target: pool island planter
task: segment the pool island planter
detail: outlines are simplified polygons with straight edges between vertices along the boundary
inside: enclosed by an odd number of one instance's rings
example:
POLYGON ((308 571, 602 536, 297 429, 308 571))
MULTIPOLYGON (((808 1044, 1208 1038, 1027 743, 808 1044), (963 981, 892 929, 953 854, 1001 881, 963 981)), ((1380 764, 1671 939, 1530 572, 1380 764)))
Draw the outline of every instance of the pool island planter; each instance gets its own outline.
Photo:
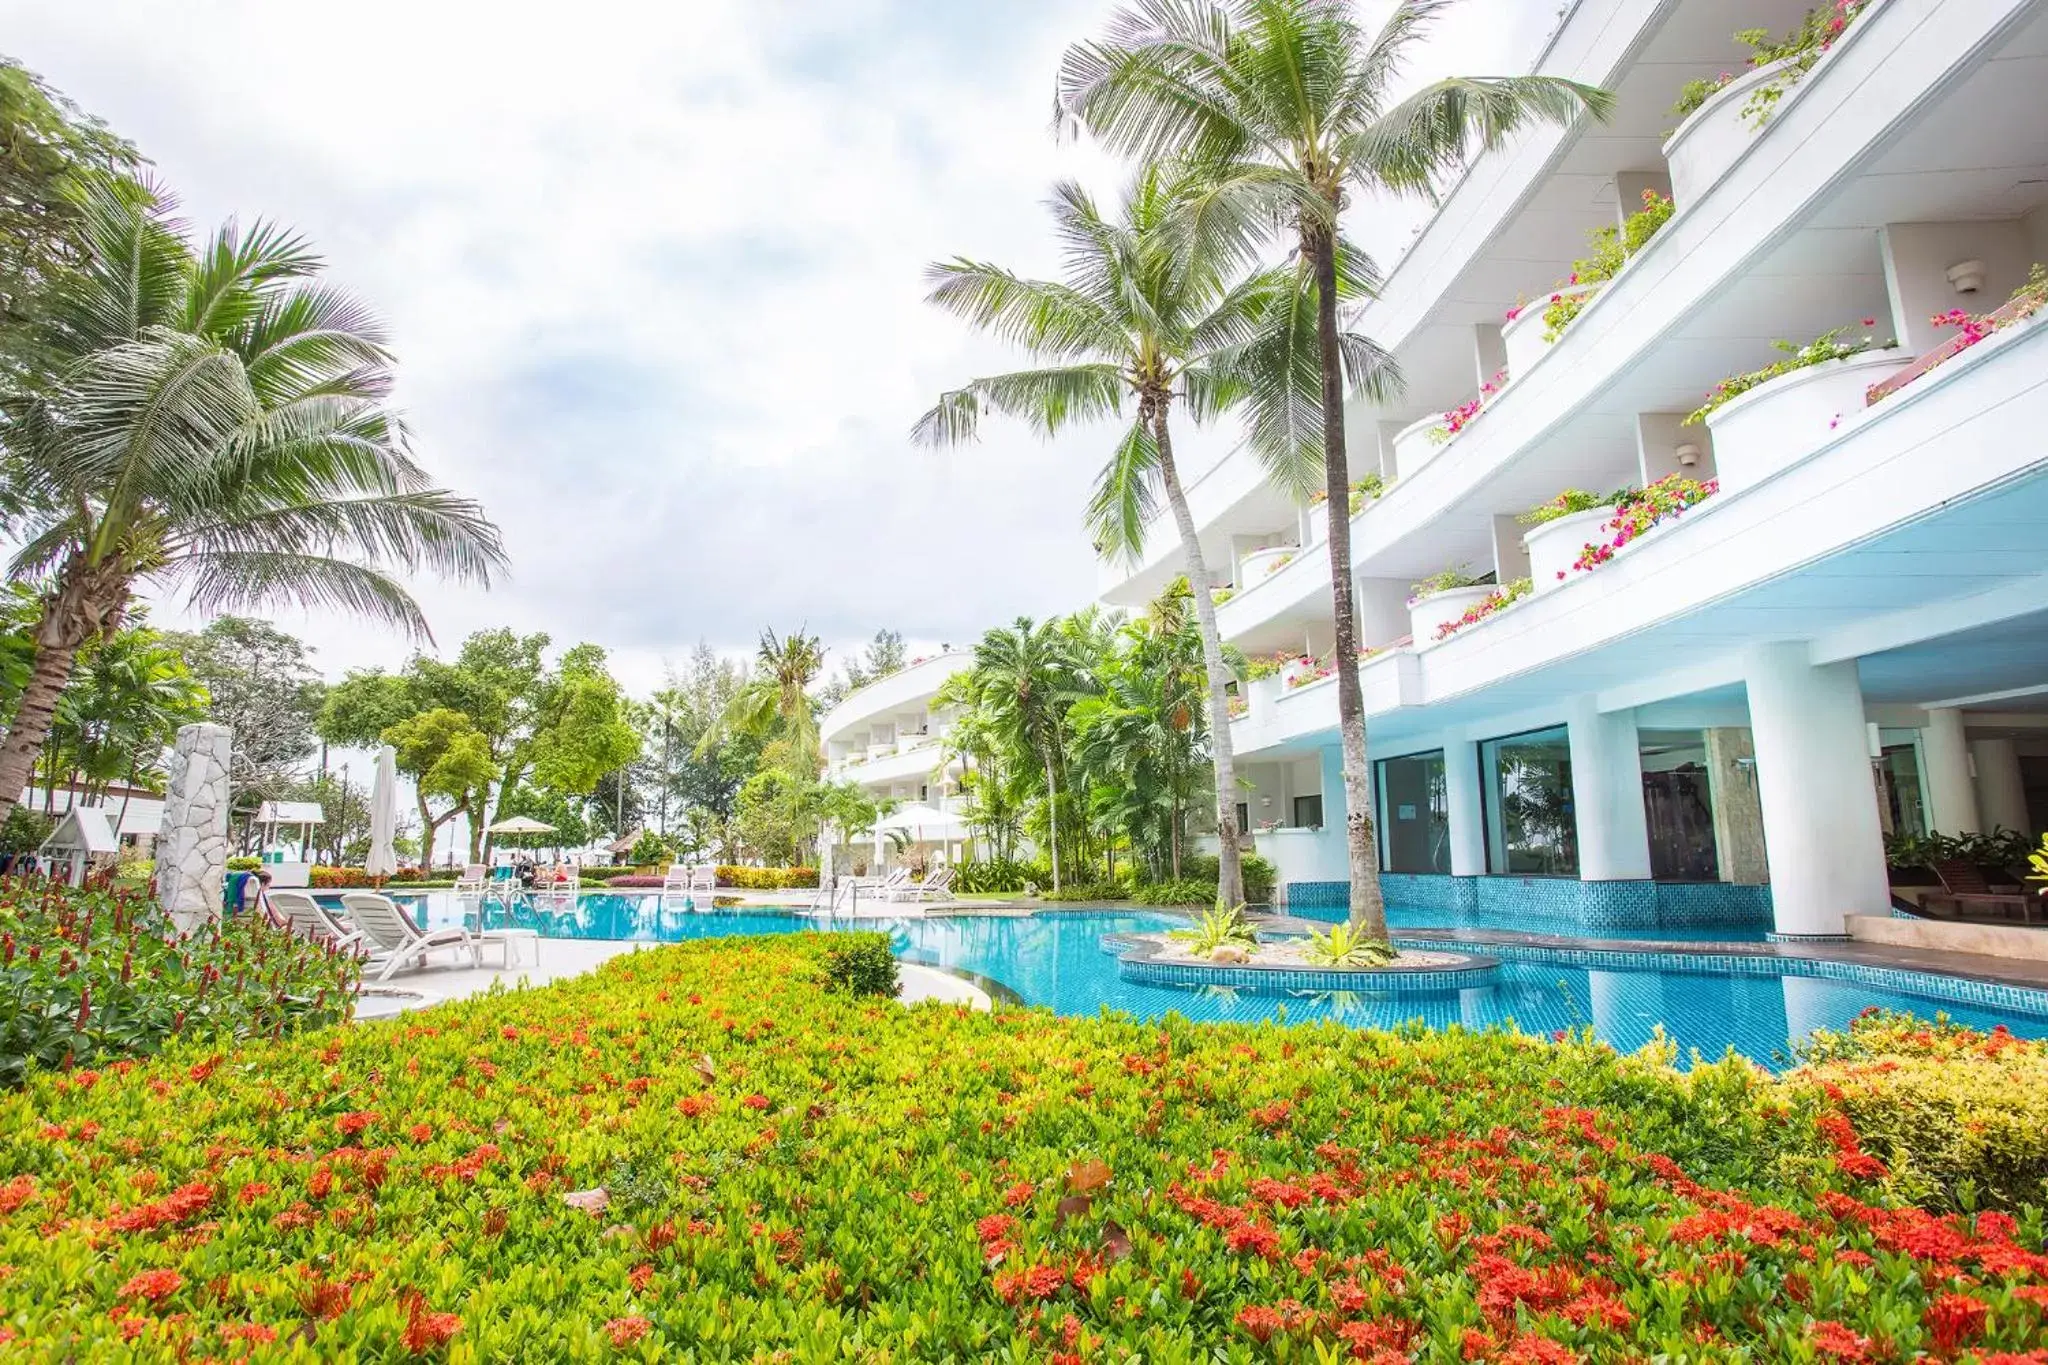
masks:
POLYGON ((1779 376, 1715 408, 1704 420, 1713 438, 1715 471, 1723 493, 1751 487, 1816 450, 1837 426, 1865 408, 1867 390, 1904 368, 1912 359, 1902 348, 1890 347, 1802 368, 1779 376))
POLYGON ((1522 538, 1530 559, 1533 592, 1539 594, 1552 590, 1570 578, 1574 565, 1589 544, 1613 540, 1612 532, 1602 535, 1601 528, 1616 517, 1618 511, 1610 505, 1564 516, 1532 527, 1522 538))
POLYGON ((1438 643, 1437 632, 1442 625, 1460 621, 1469 609, 1483 602, 1497 590, 1494 585, 1485 584, 1444 590, 1409 602, 1412 647, 1419 651, 1438 643))
POLYGON ((1724 87, 1699 107, 1675 131, 1662 147, 1671 182, 1672 197, 1681 209, 1704 195, 1741 156, 1761 132, 1743 112, 1756 89, 1785 74, 1797 59, 1789 58, 1749 71, 1724 87))
POLYGON ((1515 317, 1505 323, 1502 329, 1502 341, 1505 349, 1506 367, 1510 382, 1521 379, 1555 343, 1547 336, 1548 328, 1545 318, 1551 303, 1571 298, 1589 298, 1603 289, 1607 281, 1592 281, 1585 283, 1558 287, 1520 307, 1515 317))
POLYGON ((1257 992, 1286 993, 1305 991, 1346 992, 1356 994, 1437 994, 1495 985, 1500 962, 1495 958, 1433 947, 1423 951, 1403 946, 1403 957, 1427 959, 1410 965, 1399 962, 1392 966, 1352 968, 1310 965, 1295 961, 1212 962, 1190 957, 1180 942, 1165 934, 1105 935, 1104 949, 1117 952, 1119 978, 1134 984, 1186 989, 1220 987, 1257 992))

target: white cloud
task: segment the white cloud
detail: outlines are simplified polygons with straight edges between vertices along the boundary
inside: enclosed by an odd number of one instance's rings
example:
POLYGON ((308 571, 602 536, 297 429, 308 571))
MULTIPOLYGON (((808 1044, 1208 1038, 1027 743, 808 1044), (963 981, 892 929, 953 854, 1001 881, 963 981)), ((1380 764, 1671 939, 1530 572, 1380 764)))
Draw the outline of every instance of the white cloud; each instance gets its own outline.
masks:
MULTIPOLYGON (((1053 74, 1063 45, 1098 31, 1111 8, 1104 0, 835 0, 615 0, 488 6, 451 0, 362 0, 341 10, 256 0, 184 0, 171 20, 155 0, 0 0, 8 51, 139 143, 200 225, 234 214, 291 222, 328 254, 334 275, 388 318, 403 365, 399 398, 436 476, 484 498, 513 549, 514 576, 491 594, 419 585, 441 642, 498 623, 606 644, 643 687, 701 636, 724 648, 747 648, 758 626, 802 623, 847 646, 889 624, 921 644, 958 641, 1009 615, 1067 610, 1093 595, 1096 572, 1078 517, 1103 441, 1081 434, 1051 447, 998 427, 979 448, 937 455, 911 448, 904 432, 941 387, 1007 359, 921 303, 921 265, 960 252, 1044 272, 1055 265, 1038 205, 1053 177, 1075 173, 1108 190, 1118 172, 1090 148, 1057 148, 1048 132, 1053 74)), ((1470 0, 1422 71, 1500 69, 1539 25, 1524 0, 1470 0)), ((399 661, 404 643, 351 621, 279 619, 321 645, 324 668, 399 661)))

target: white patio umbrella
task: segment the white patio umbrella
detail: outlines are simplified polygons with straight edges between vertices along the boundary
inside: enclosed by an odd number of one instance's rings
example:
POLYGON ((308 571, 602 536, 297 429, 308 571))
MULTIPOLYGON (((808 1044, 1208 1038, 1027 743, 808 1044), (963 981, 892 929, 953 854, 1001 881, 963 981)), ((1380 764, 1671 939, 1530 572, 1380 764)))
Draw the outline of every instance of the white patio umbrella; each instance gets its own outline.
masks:
POLYGON ((872 830, 879 854, 881 840, 888 832, 899 831, 909 835, 913 842, 935 842, 944 846, 947 857, 951 856, 951 842, 967 837, 968 829, 966 822, 958 816, 923 803, 913 802, 880 819, 872 830))
POLYGON ((396 786, 395 749, 386 744, 376 751, 370 810, 370 846, 365 862, 365 871, 372 879, 389 877, 398 869, 394 844, 396 821, 396 786))
POLYGON ((516 816, 498 822, 488 827, 487 832, 494 835, 535 835, 555 833, 555 827, 530 817, 516 816))

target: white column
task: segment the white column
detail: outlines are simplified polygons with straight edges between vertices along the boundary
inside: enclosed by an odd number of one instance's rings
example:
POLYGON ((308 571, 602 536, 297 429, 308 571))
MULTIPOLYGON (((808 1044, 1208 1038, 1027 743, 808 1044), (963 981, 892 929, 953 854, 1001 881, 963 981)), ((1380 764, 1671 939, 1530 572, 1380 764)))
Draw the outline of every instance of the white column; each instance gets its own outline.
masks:
POLYGON ((1582 880, 1646 880, 1651 876, 1638 737, 1633 711, 1600 713, 1589 696, 1578 701, 1567 719, 1582 880))
POLYGON ((1485 874, 1486 859, 1477 744, 1472 741, 1452 741, 1445 744, 1444 755, 1451 870, 1453 876, 1476 876, 1485 874))
POLYGON ((2033 834, 2026 799, 2023 777, 2015 745, 2011 738, 1971 741, 1968 748, 1975 764, 1977 797, 1981 828, 1988 830, 2004 828, 2033 834))
POLYGON ((1927 722, 1921 733, 1921 747, 1928 788, 1932 830, 1947 834, 1972 833, 1981 831, 1976 793, 1971 780, 1970 761, 1962 715, 1957 708, 1933 708, 1926 711, 1927 722))
POLYGON ((1890 899, 1860 685, 1854 661, 1815 666, 1803 641, 1754 646, 1746 661, 1746 680, 1777 932, 1795 935, 1839 935, 1847 913, 1887 914, 1890 899))

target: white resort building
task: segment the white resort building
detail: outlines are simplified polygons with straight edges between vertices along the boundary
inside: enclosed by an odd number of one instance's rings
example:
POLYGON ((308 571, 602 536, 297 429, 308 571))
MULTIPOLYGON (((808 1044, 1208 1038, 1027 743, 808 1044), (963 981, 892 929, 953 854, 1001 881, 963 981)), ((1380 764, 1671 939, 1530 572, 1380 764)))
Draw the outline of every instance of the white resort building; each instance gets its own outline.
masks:
MULTIPOLYGON (((966 834, 958 815, 958 759, 949 760, 941 742, 953 719, 950 709, 933 707, 933 699, 948 679, 972 666, 972 653, 954 651, 918 661, 849 694, 824 716, 819 729, 826 762, 824 781, 855 783, 876 801, 891 803, 902 812, 899 835, 905 841, 956 847, 966 834)), ((837 831, 847 863, 837 870, 861 872, 884 865, 890 850, 886 831, 837 831)))
MULTIPOLYGON (((1615 91, 1612 121, 1530 131, 1471 165, 1397 263, 1355 327, 1396 354, 1407 383, 1394 406, 1350 405, 1351 537, 1381 858, 1390 901, 1424 909, 1502 910, 1534 929, 1760 924, 1789 936, 1840 936, 1846 913, 1889 914, 1885 834, 2040 829, 2048 822, 2048 325, 2011 298, 2048 254, 2048 6, 2023 0, 1873 0, 1806 72, 1749 71, 1735 30, 1796 27, 1810 0, 1575 0, 1535 66, 1615 91), (1696 424, 1685 420, 1717 386, 1836 331, 1861 353, 1761 381, 1696 424), (1665 498, 1616 525, 1613 507, 1532 527, 1517 519, 1568 490, 1640 489, 1664 481, 1665 498), (1591 236, 1663 198, 1610 278, 1570 285, 1591 236), (1673 112, 1682 86, 1738 73, 1693 113, 1673 112), (1418 583, 1450 569, 1482 582, 1409 601, 1418 583)), ((1221 629, 1248 657, 1308 656, 1246 685, 1234 734, 1247 824, 1296 912, 1343 905, 1347 893, 1325 507, 1295 507, 1240 449, 1189 487, 1205 547, 1231 579, 1221 629)), ((1110 573, 1105 600, 1136 607, 1179 570, 1179 538, 1162 517, 1137 568, 1110 573)), ((860 695, 832 716, 835 751, 890 759, 898 719, 860 695)))

